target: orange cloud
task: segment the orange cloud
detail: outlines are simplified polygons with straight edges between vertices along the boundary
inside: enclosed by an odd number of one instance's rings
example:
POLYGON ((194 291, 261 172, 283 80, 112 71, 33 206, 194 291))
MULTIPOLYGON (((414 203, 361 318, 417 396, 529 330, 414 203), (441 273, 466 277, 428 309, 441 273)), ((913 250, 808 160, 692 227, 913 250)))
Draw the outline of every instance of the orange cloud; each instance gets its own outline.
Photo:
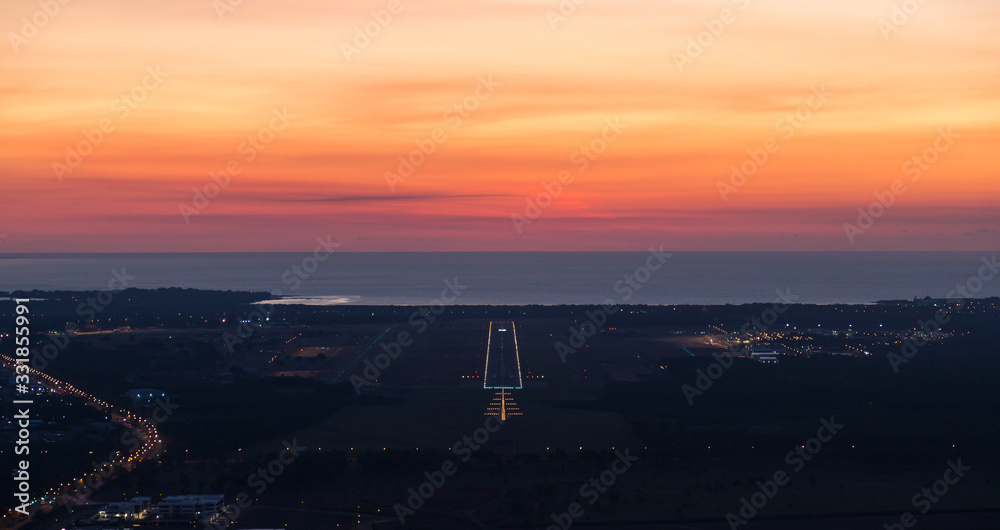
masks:
POLYGON ((604 250, 645 248, 653 240, 683 249, 986 249, 998 244, 990 209, 1000 198, 995 148, 1000 137, 1000 43, 989 37, 1000 16, 989 0, 928 3, 885 37, 892 6, 854 0, 819 6, 786 0, 754 2, 635 1, 583 4, 552 28, 554 1, 408 2, 386 19, 387 0, 244 2, 219 16, 210 3, 152 0, 139 6, 108 0, 67 4, 32 34, 22 22, 40 10, 35 0, 11 0, 0 17, 0 26, 18 37, 0 57, 0 162, 7 251, 226 250, 293 250, 334 226, 359 250, 604 250), (859 243, 849 246, 841 227, 878 192, 904 176, 904 164, 932 145, 939 127, 952 127, 960 136, 859 243), (520 235, 510 219, 568 170, 573 179, 520 235), (718 186, 771 138, 780 147, 724 201, 718 186), (214 198, 186 221, 181 213, 229 164, 238 169, 214 198), (611 118, 628 125, 593 161, 584 153, 611 118), (434 147, 393 190, 385 178, 421 145, 434 147), (820 85, 833 95, 789 129, 789 119, 820 85), (674 59, 708 30, 699 54, 680 71, 674 59), (736 14, 715 36, 708 28, 726 7, 736 14), (270 130, 275 111, 295 115, 282 130, 270 130), (168 74, 153 89, 146 78, 150 67, 168 74), (59 182, 54 165, 77 161, 59 182), (496 80, 488 94, 481 87, 483 78, 496 80))

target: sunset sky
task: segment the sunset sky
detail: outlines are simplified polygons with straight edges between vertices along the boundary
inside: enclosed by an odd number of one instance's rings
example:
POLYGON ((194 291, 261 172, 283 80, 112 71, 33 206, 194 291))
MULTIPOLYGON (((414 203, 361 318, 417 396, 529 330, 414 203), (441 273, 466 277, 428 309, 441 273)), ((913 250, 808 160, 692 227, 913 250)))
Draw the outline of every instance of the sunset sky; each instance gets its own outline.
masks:
POLYGON ((0 83, 0 252, 231 251, 311 250, 317 235, 338 237, 344 251, 581 250, 642 250, 660 244, 676 250, 995 250, 1000 242, 1000 4, 994 0, 928 0, 907 16, 889 0, 595 1, 560 1, 496 0, 153 0, 71 0, 50 17, 35 0, 5 0, 1 18, 0 83), (898 179, 907 187, 852 245, 843 229, 898 179), (771 140, 778 150, 740 185, 720 193, 720 182, 731 185, 731 167, 745 165, 771 140), (404 181, 386 181, 420 141, 434 148, 404 181), (526 213, 526 199, 538 197, 561 173, 573 180, 541 210, 526 213), (195 199, 194 189, 215 191, 211 175, 226 171, 234 169, 226 187, 207 203, 195 199), (607 149, 589 159, 573 154, 592 142, 607 149), (915 182, 910 159, 932 158, 915 182), (530 215, 536 219, 517 225, 511 215, 530 215))

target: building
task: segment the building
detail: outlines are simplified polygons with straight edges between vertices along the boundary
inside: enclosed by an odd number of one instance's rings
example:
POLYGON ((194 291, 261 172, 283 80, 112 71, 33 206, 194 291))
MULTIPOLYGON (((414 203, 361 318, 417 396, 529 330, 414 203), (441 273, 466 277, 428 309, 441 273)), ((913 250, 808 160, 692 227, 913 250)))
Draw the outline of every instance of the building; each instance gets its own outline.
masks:
POLYGON ((164 498, 158 505, 158 516, 160 520, 175 521, 184 521, 208 519, 222 511, 224 504, 224 496, 220 494, 208 494, 206 495, 177 495, 164 498))
POLYGON ((751 351, 751 359, 763 364, 778 364, 778 359, 781 353, 774 349, 767 349, 763 348, 761 349, 755 349, 751 351))
POLYGON ((131 521, 143 519, 147 516, 152 506, 151 497, 134 497, 128 501, 108 504, 100 509, 98 513, 98 520, 112 520, 131 521))

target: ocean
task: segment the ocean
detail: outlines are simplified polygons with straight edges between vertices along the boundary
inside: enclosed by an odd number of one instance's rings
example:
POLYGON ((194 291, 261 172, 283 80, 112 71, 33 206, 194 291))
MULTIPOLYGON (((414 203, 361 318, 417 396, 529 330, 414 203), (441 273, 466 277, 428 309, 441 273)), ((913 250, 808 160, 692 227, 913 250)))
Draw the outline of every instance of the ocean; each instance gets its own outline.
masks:
MULTIPOLYGON (((968 293, 976 298, 1000 296, 1000 280, 977 280, 981 267, 995 259, 995 252, 679 252, 659 257, 649 252, 535 252, 359 253, 335 252, 318 261, 311 253, 35 254, 0 254, 0 290, 106 290, 117 272, 132 288, 182 287, 219 290, 280 291, 284 297, 309 298, 308 303, 382 305, 423 305, 436 301, 449 284, 457 283, 455 304, 596 304, 611 300, 617 303, 652 304, 734 304, 775 301, 779 290, 796 297, 801 304, 870 303, 883 299, 946 298, 959 285, 977 289, 968 293)), ((121 288, 119 279, 110 288, 121 288)))

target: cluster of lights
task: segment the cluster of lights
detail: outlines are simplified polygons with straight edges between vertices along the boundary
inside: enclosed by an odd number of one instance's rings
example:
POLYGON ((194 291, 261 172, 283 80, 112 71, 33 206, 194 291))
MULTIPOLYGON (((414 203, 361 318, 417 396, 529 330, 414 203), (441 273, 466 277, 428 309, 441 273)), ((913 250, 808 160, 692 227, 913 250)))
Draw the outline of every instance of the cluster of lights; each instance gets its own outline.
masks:
MULTIPOLYGON (((109 403, 66 383, 37 370, 29 367, 29 372, 36 381, 41 381, 48 385, 53 393, 74 395, 82 398, 103 411, 109 414, 108 418, 125 426, 136 432, 145 443, 120 462, 128 467, 134 462, 140 461, 145 458, 151 458, 159 454, 162 443, 155 422, 124 410, 117 409, 109 403)), ((100 472, 100 468, 96 468, 92 471, 50 489, 46 494, 35 500, 31 503, 39 502, 43 504, 58 497, 64 488, 71 486, 81 487, 88 476, 92 476, 100 472)), ((17 362, 12 358, 4 355, 0 355, 5 363, 15 364, 17 362)), ((10 509, 4 517, 14 514, 14 510, 10 509)))

